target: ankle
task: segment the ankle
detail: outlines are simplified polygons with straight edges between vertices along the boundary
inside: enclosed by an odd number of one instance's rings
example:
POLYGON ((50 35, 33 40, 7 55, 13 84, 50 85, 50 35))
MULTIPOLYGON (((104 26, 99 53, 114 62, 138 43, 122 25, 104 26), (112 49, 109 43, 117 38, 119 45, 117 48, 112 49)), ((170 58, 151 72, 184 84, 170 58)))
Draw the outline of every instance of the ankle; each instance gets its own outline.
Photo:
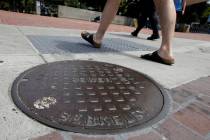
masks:
POLYGON ((162 47, 158 50, 158 54, 162 57, 168 59, 173 59, 173 54, 171 48, 172 47, 162 47))
POLYGON ((103 42, 102 41, 102 38, 104 38, 96 34, 94 34, 93 37, 94 42, 99 43, 103 42))

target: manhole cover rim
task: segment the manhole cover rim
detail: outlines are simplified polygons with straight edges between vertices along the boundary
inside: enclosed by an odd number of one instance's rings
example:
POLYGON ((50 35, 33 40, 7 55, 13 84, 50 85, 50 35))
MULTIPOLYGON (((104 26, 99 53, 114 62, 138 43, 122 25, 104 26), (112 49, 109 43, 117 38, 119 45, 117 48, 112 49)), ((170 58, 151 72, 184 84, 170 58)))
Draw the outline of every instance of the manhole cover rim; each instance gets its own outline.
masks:
POLYGON ((76 133, 88 134, 95 135, 102 135, 109 134, 113 135, 121 133, 128 133, 132 132, 141 131, 151 126, 151 127, 165 118, 166 118, 170 111, 170 108, 171 100, 169 95, 165 89, 151 77, 141 72, 134 70, 135 69, 125 67, 118 64, 109 63, 105 62, 88 60, 67 60, 63 61, 58 61, 47 63, 37 65, 30 68, 22 72, 17 76, 12 84, 11 89, 11 95, 12 99, 19 110, 25 114, 32 119, 42 124, 53 128, 76 133), (17 86, 20 79, 30 72, 41 66, 63 62, 63 63, 72 62, 95 62, 99 63, 115 65, 126 69, 129 69, 144 76, 144 78, 153 83, 156 88, 159 89, 161 94, 163 98, 163 104, 161 109, 157 115, 153 117, 149 120, 140 125, 138 124, 132 127, 120 129, 114 129, 110 130, 113 132, 107 132, 103 130, 103 131, 99 129, 91 129, 93 128, 86 130, 88 129, 75 128, 62 125, 58 124, 53 124, 52 121, 45 119, 36 115, 28 109, 25 105, 20 102, 21 101, 16 91, 17 91, 17 86))

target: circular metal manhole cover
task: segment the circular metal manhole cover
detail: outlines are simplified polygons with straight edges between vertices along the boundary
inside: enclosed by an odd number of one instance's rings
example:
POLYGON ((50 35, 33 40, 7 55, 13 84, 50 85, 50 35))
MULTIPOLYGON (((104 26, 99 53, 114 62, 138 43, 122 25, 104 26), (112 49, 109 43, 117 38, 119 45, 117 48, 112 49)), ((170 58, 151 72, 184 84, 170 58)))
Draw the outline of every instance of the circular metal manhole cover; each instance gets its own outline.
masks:
POLYGON ((64 61, 62 62, 57 62, 41 65, 28 70, 20 75, 13 84, 12 91, 12 96, 15 103, 20 109, 31 117, 45 124, 59 129, 82 133, 101 134, 106 134, 130 131, 144 127, 150 122, 154 122, 154 118, 160 114, 164 105, 164 99, 163 92, 157 84, 143 75, 137 72, 127 68, 111 64, 91 61, 64 61))

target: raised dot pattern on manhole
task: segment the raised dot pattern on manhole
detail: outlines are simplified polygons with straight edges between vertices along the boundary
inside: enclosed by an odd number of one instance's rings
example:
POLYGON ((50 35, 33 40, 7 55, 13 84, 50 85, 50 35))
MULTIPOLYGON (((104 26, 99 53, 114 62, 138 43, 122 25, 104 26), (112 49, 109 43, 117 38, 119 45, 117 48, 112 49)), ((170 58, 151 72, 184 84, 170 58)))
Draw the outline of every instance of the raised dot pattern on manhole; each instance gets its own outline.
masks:
POLYGON ((156 117, 162 110, 164 103, 162 91, 156 84, 142 74, 127 68, 111 64, 91 61, 63 61, 61 62, 57 62, 41 65, 31 69, 25 72, 18 77, 13 84, 12 93, 13 100, 21 110, 33 118, 43 123, 56 128, 75 132, 101 134, 123 132, 136 129, 141 128, 156 117))

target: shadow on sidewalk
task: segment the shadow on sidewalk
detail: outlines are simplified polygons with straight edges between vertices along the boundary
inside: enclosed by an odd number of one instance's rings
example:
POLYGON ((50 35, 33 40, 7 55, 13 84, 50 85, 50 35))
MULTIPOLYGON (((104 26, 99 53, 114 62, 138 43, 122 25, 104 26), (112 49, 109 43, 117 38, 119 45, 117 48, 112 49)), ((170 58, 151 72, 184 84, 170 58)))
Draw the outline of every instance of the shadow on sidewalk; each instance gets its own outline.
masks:
POLYGON ((112 53, 118 52, 122 52, 141 51, 151 51, 156 50, 156 48, 149 46, 148 46, 123 39, 119 38, 106 38, 103 42, 102 47, 99 49, 92 48, 91 45, 79 37, 59 36, 47 36, 33 35, 29 35, 31 36, 27 36, 32 43, 40 52, 40 53, 47 54, 57 54, 76 53, 101 53, 114 52, 112 53))

